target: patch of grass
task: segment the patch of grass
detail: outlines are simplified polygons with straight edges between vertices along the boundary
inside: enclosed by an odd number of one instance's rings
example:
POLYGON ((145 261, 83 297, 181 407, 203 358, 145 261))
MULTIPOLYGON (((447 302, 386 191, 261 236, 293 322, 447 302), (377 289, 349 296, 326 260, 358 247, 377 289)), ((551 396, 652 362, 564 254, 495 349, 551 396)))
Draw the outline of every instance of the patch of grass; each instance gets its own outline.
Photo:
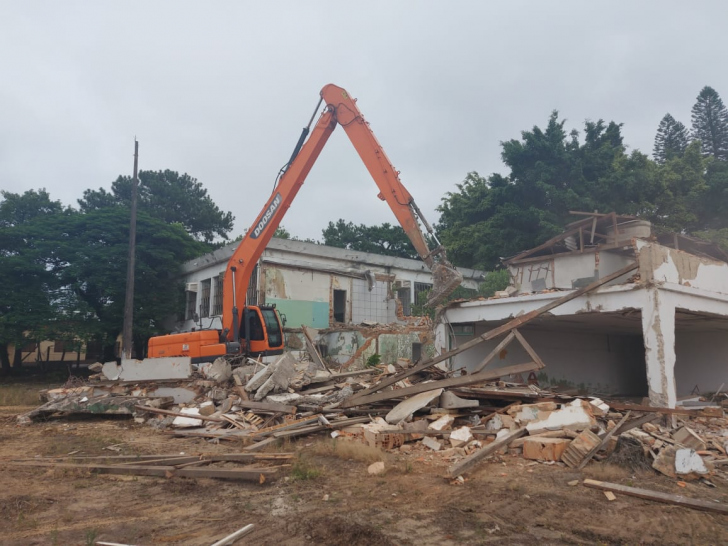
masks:
POLYGON ((40 406, 39 389, 37 385, 30 385, 19 383, 11 384, 0 385, 0 406, 40 406))
POLYGON ((291 479, 300 481, 317 479, 322 474, 322 470, 303 458, 298 458, 291 468, 291 479))
POLYGON ((386 462, 389 458, 388 454, 382 450, 357 441, 343 440, 334 439, 319 442, 312 447, 312 452, 318 455, 334 456, 346 460, 353 460, 371 464, 380 461, 386 462))
POLYGON ((98 530, 94 528, 93 529, 87 530, 85 534, 85 545, 88 546, 94 546, 96 543, 96 539, 98 534, 98 530))

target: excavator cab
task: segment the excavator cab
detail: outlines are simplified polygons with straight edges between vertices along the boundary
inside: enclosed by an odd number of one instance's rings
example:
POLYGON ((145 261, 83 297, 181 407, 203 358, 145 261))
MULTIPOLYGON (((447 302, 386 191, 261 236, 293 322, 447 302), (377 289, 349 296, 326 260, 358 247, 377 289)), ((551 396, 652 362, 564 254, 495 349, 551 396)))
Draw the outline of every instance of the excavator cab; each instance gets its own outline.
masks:
POLYGON ((254 357, 277 355, 282 354, 284 349, 282 324, 274 306, 248 306, 244 308, 239 335, 244 353, 254 357))

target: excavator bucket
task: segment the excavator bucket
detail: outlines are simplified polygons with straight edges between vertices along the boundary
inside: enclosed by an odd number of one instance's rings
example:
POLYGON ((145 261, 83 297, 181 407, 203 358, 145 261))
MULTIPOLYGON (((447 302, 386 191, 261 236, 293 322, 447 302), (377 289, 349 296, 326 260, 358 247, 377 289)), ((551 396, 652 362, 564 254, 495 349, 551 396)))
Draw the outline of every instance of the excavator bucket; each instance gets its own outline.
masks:
POLYGON ((433 287, 428 298, 426 305, 430 307, 434 307, 444 302, 449 295, 460 285, 463 279, 462 274, 456 270, 452 264, 443 258, 436 262, 432 269, 433 283, 433 287))

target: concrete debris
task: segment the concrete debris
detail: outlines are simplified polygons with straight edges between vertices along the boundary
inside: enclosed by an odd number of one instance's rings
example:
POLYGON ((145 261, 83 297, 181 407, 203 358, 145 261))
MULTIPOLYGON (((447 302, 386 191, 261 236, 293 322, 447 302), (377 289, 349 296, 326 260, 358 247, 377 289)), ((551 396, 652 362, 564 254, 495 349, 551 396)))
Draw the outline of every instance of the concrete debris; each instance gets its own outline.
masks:
POLYGON ((444 391, 440 398, 440 407, 446 409, 467 408, 479 406, 478 400, 470 400, 461 398, 454 394, 448 391, 444 391))
POLYGON ((204 421, 193 417, 196 416, 202 415, 199 408, 183 408, 179 411, 186 416, 179 416, 174 419, 171 426, 184 428, 185 427, 200 427, 204 421))
POLYGON ((543 431, 552 430, 568 429, 578 431, 586 429, 596 425, 596 421, 590 411, 591 403, 577 399, 563 406, 561 409, 553 411, 540 411, 537 418, 529 422, 526 426, 529 434, 533 435, 543 431))
POLYGON ((422 445, 434 451, 438 451, 442 448, 442 444, 434 438, 428 436, 422 439, 422 445))
POLYGON ((199 368, 200 373, 206 378, 219 383, 228 381, 232 375, 232 370, 230 362, 223 358, 219 358, 210 363, 204 363, 199 368))
POLYGON ((117 381, 143 381, 177 379, 189 379, 192 374, 192 366, 190 357, 167 357, 142 360, 128 359, 122 359, 120 366, 114 361, 102 364, 102 374, 107 379, 117 381))
POLYGON ((465 445, 470 442, 473 438, 470 428, 466 426, 464 426, 457 429, 453 430, 449 437, 450 442, 452 447, 460 447, 465 445))
POLYGON ((372 475, 376 475, 384 473, 385 469, 385 464, 381 460, 370 465, 367 469, 368 474, 372 475))
POLYGON ((429 424, 427 428, 431 430, 440 431, 448 429, 454 421, 455 417, 449 414, 445 414, 433 422, 429 424))
POLYGON ((423 408, 441 395, 444 389, 438 389, 417 394, 401 402, 390 411, 385 418, 388 423, 396 424, 411 417, 417 411, 423 408))

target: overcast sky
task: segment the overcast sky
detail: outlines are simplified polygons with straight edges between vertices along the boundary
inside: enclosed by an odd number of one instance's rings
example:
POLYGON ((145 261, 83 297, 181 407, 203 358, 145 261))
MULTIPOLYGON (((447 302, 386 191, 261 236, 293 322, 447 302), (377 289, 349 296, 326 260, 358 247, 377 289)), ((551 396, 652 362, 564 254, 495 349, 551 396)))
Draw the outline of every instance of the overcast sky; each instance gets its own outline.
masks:
MULTIPOLYGON (((473 169, 483 175, 506 171, 500 159, 500 141, 519 137, 522 130, 544 125, 554 108, 567 120, 567 127, 580 129, 586 119, 622 122, 626 145, 651 154, 655 129, 667 111, 689 127, 691 108, 701 87, 711 84, 728 102, 728 4, 723 1, 621 2, 350 1, 89 1, 0 1, 0 188, 17 193, 45 187, 53 198, 74 206, 85 188, 109 187, 118 174, 131 174, 134 135, 140 140, 140 169, 184 171, 202 182, 216 203, 236 216, 234 236, 250 226, 269 196, 277 171, 286 162, 326 83, 334 83, 349 90, 429 221, 437 222, 435 207, 473 169)), ((344 132, 336 130, 282 223, 295 236, 319 239, 328 222, 340 218, 369 225, 395 221, 344 132)))

